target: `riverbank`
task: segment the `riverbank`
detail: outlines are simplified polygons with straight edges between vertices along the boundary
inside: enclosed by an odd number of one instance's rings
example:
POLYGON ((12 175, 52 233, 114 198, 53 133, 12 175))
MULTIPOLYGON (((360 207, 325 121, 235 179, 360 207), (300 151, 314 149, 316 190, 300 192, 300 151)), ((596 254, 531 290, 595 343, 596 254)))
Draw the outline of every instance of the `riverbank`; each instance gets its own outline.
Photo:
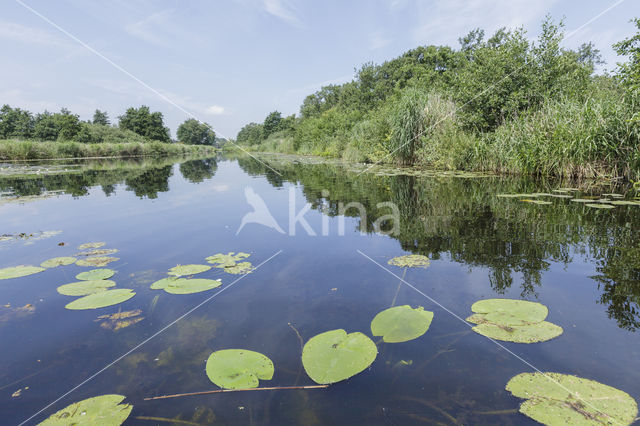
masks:
POLYGON ((6 161, 48 159, 55 159, 125 157, 157 157, 181 155, 202 155, 215 154, 218 150, 212 146, 202 145, 191 145, 176 143, 147 142, 143 143, 138 142, 126 143, 96 143, 60 142, 42 142, 30 140, 0 140, 0 160, 6 161))

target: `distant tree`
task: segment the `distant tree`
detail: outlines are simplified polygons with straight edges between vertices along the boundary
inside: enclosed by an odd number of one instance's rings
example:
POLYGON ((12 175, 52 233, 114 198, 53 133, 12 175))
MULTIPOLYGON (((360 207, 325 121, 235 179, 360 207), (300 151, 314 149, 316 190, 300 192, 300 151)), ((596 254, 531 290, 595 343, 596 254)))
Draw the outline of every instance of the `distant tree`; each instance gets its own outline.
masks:
POLYGON ((273 133, 279 131, 282 119, 281 113, 278 111, 274 111, 267 115, 264 121, 263 126, 263 139, 267 138, 273 133))
POLYGON ((94 124, 103 125, 109 125, 110 123, 109 118, 107 112, 96 109, 94 114, 93 117, 92 123, 94 124))
POLYGON ((53 114, 45 110, 43 113, 37 114, 35 118, 34 131, 34 137, 37 139, 47 141, 53 141, 58 138, 59 130, 58 124, 55 119, 53 114))
POLYGON ((54 114, 54 120, 58 129, 58 139, 65 141, 73 140, 76 135, 80 132, 81 128, 80 120, 78 115, 71 113, 67 108, 62 108, 60 113, 54 114))
POLYGON ((32 114, 26 110, 22 110, 19 108, 12 108, 8 105, 4 105, 0 110, 0 138, 6 138, 15 137, 28 138, 33 136, 34 124, 34 120, 32 114))
POLYGON ((614 50, 616 51, 618 55, 630 57, 627 63, 618 64, 618 75, 623 84, 628 88, 635 91, 640 91, 640 18, 635 18, 632 21, 636 26, 639 31, 634 35, 624 40, 613 45, 614 50))
POLYGON ((249 123, 242 128, 239 132, 237 136, 236 141, 239 145, 255 145, 260 143, 263 139, 263 125, 255 123, 249 123))
POLYGON ((119 116, 119 127, 126 130, 130 130, 151 140, 155 140, 163 142, 170 142, 169 129, 164 126, 162 113, 158 112, 150 112, 149 107, 143 105, 139 108, 128 108, 124 115, 119 116))
POLYGON ((195 119, 188 119, 179 126, 177 130, 177 135, 178 141, 185 144, 200 145, 215 145, 216 137, 215 133, 208 124, 202 123, 195 119))

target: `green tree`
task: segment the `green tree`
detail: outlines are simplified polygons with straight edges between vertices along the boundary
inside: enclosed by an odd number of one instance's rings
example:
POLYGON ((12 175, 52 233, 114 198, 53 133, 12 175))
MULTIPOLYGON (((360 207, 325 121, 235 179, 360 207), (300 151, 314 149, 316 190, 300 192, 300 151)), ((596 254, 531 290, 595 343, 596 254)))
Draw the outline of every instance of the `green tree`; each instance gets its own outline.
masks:
POLYGON ((274 111, 267 115, 264 121, 263 126, 263 136, 262 134, 263 139, 268 138, 271 134, 281 130, 280 127, 282 120, 282 114, 278 111, 274 111))
POLYGON ((639 31, 634 35, 624 40, 613 45, 614 49, 617 53, 619 55, 628 57, 628 62, 618 64, 618 74, 619 78, 625 87, 634 91, 640 91, 640 18, 636 18, 631 21, 636 24, 636 27, 639 31))
POLYGON ((126 130, 130 130, 151 140, 155 140, 163 142, 170 142, 169 129, 164 126, 162 113, 158 112, 150 112, 149 107, 144 105, 139 108, 128 108, 124 115, 119 116, 119 127, 126 130))
POLYGON ((39 140, 49 141, 53 141, 57 139, 59 132, 59 128, 58 124, 55 119, 53 114, 45 110, 43 113, 37 114, 35 118, 34 131, 34 137, 39 140))
POLYGON ((255 123, 249 123, 242 128, 239 132, 236 138, 236 142, 240 145, 255 145, 260 143, 263 139, 263 125, 255 123))
POLYGON ((0 110, 0 138, 8 138, 15 137, 28 138, 33 136, 34 124, 34 119, 31 113, 25 110, 21 110, 20 108, 12 108, 8 105, 4 105, 0 110))
POLYGON ((215 133, 207 123, 202 123, 195 119, 188 119, 179 126, 177 130, 177 135, 178 141, 185 144, 200 145, 215 145, 216 137, 215 133))
POLYGON ((96 109, 94 113, 92 122, 93 124, 102 125, 109 125, 110 123, 109 118, 107 112, 96 109))
POLYGON ((58 140, 68 141, 73 140, 76 135, 80 132, 81 128, 80 120, 78 115, 71 113, 67 108, 62 108, 60 113, 54 114, 54 120, 58 129, 58 140))

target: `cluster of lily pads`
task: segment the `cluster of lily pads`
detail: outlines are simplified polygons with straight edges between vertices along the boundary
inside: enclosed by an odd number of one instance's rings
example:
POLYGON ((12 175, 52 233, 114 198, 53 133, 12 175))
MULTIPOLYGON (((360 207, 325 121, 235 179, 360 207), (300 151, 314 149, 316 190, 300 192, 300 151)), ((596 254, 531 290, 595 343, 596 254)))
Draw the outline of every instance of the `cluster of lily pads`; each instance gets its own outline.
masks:
POLYGON ((604 193, 598 196, 585 196, 579 197, 576 195, 580 190, 576 188, 560 188, 551 191, 553 193, 531 193, 527 194, 521 193, 507 194, 509 193, 497 194, 498 198, 517 198, 522 202, 540 205, 549 205, 553 203, 539 198, 548 197, 570 199, 571 202, 582 203, 587 207, 601 209, 612 209, 617 206, 640 206, 640 199, 637 197, 631 200, 624 199, 625 195, 614 193, 604 193))
POLYGON ((116 271, 109 269, 96 269, 80 273, 75 277, 80 281, 63 285, 57 288, 58 293, 69 296, 82 296, 64 306, 66 309, 73 310, 95 309, 115 305, 130 299, 137 294, 131 289, 110 289, 116 286, 115 282, 108 279, 114 275, 116 271))

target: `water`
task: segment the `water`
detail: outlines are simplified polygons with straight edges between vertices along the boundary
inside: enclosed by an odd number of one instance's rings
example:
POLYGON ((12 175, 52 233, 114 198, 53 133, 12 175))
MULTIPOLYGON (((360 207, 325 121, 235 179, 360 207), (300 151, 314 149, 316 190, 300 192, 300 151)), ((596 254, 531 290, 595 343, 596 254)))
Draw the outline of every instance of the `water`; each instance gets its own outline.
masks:
MULTIPOLYGON (((561 198, 551 198, 553 205, 537 205, 496 197, 497 193, 548 192, 567 183, 508 178, 386 176, 337 165, 268 156, 269 167, 248 157, 185 161, 168 160, 42 164, 18 169, 5 165, 0 182, 0 234, 35 234, 0 241, 0 267, 39 263, 51 257, 77 254, 79 244, 98 240, 120 250, 114 263, 118 287, 135 289, 137 296, 120 305, 97 310, 70 311, 63 308, 72 298, 57 294, 56 286, 75 281, 74 276, 87 268, 71 265, 0 283, 0 314, 0 414, 3 424, 19 424, 215 293, 171 295, 148 287, 176 264, 203 263, 205 257, 219 252, 246 251, 257 270, 243 278, 212 270, 198 277, 221 277, 223 292, 35 417, 34 423, 73 402, 110 392, 125 395, 134 408, 126 424, 170 424, 156 418, 176 418, 196 424, 429 424, 534 424, 516 411, 520 402, 503 389, 515 374, 533 371, 523 360, 541 370, 578 375, 622 389, 638 400, 640 396, 640 341, 635 330, 640 324, 640 206, 623 206, 601 211, 561 198), (379 356, 368 370, 325 390, 266 391, 142 401, 144 397, 214 389, 204 372, 205 361, 215 349, 244 348, 267 354, 276 365, 274 380, 261 382, 262 387, 314 384, 300 369, 300 344, 292 324, 306 340, 323 331, 340 328, 370 334, 370 319, 392 304, 400 280, 381 267, 389 258, 411 252, 431 257, 429 269, 407 269, 405 279, 433 300, 402 284, 395 304, 420 305, 436 313, 430 330, 421 338, 401 344, 379 344, 379 356), (472 302, 489 297, 526 298, 549 306, 549 321, 564 327, 564 334, 553 341, 529 345, 504 343, 506 350, 472 331, 459 319, 469 316, 472 302), (242 217, 251 210, 243 193, 248 185, 263 199, 285 234, 251 222, 236 235, 242 217), (97 316, 141 308, 145 320, 116 332, 100 327, 97 316), (380 216, 389 212, 376 204, 389 201, 398 205, 401 217, 398 236, 373 232, 380 216), (312 207, 304 216, 316 236, 310 236, 299 223, 291 236, 289 226, 290 196, 298 213, 308 201, 312 207), (367 218, 361 221, 351 209, 347 218, 337 216, 339 203, 360 202, 366 207, 367 218), (13 309, 29 304, 36 308, 32 313, 13 309), (63 231, 51 236, 40 231, 63 231)), ((583 183, 583 196, 618 191, 633 196, 631 189, 583 183)), ((386 220, 381 230, 391 230, 393 224, 386 220)), ((402 275, 402 268, 390 267, 392 273, 402 275)))

